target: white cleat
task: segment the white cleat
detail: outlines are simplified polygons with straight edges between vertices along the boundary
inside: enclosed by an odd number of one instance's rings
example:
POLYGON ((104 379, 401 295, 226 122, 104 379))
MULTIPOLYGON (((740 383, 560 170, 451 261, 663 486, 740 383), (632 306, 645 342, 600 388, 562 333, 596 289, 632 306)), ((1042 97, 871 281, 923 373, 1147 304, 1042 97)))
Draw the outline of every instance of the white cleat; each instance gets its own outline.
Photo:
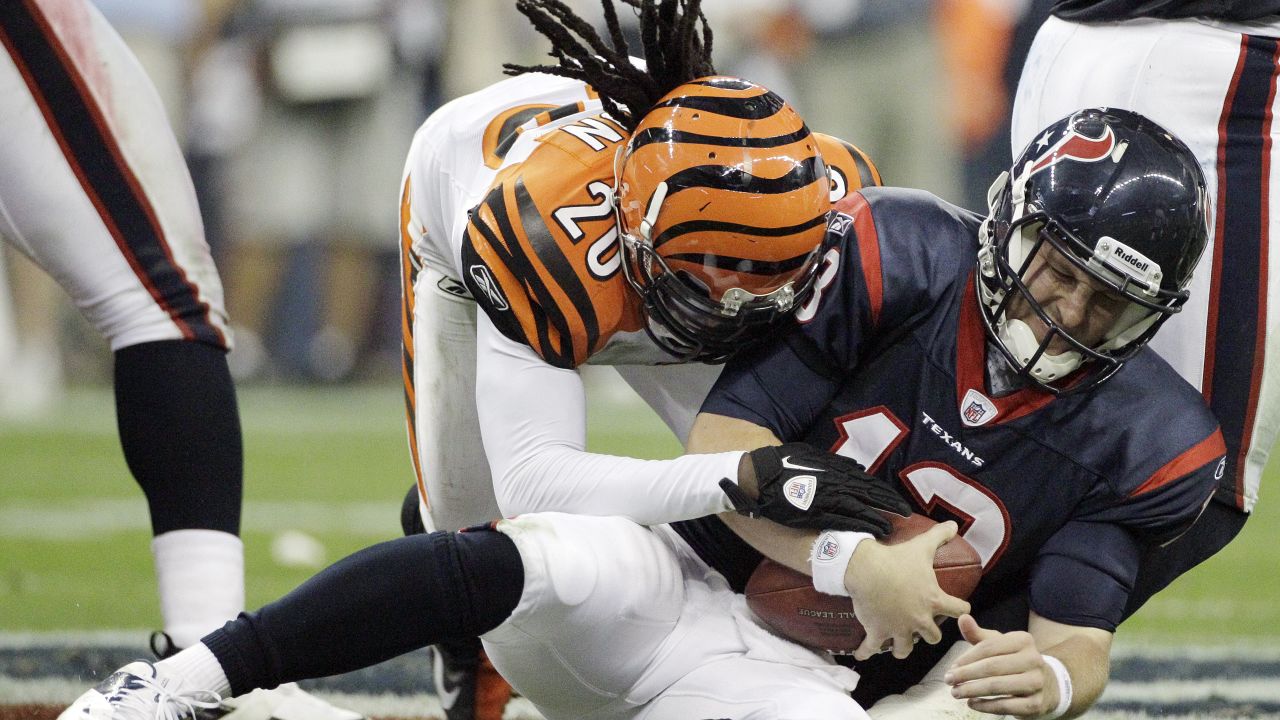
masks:
POLYGON ((222 699, 215 693, 201 690, 183 690, 181 678, 166 675, 149 662, 135 661, 118 670, 97 686, 86 692, 60 714, 58 720, 180 720, 184 718, 196 719, 198 711, 218 709, 222 699))
POLYGON ((293 683, 288 683, 271 690, 256 690, 239 697, 227 699, 222 702, 220 710, 222 714, 219 720, 366 720, 359 713, 339 708, 303 690, 293 683))

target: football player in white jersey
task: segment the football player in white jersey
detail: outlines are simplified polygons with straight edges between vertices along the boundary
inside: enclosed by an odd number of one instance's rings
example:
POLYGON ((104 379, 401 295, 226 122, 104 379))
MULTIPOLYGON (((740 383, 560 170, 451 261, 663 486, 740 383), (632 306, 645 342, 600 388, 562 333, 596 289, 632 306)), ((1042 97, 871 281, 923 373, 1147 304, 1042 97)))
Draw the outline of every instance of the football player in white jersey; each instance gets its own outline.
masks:
MULTIPOLYGON (((583 63, 537 68, 554 74, 524 74, 455 100, 434 113, 416 134, 405 167, 400 215, 405 319, 404 357, 409 436, 418 484, 406 506, 406 533, 414 527, 420 509, 426 529, 455 529, 519 513, 548 510, 596 515, 620 515, 646 525, 698 517, 729 507, 718 480, 735 477, 742 453, 719 453, 652 462, 585 452, 585 393, 577 368, 584 363, 612 364, 683 442, 698 407, 721 367, 715 363, 785 323, 812 282, 826 212, 845 193, 880 181, 874 167, 861 152, 836 138, 812 133, 776 95, 747 82, 725 81, 690 82, 665 115, 639 120, 665 93, 695 78, 714 75, 707 45, 697 36, 678 52, 645 46, 649 69, 634 66, 625 51, 583 38, 583 63), (666 193, 653 203, 645 199, 661 184, 666 193)), ((446 649, 437 682, 468 696, 489 692, 470 688, 476 646, 446 649)), ((553 41, 566 10, 559 2, 518 4, 553 41)), ((641 28, 654 28, 668 7, 691 25, 700 13, 698 3, 663 1, 642 10, 641 28)), ((477 716, 450 707, 450 720, 494 717, 499 709, 477 716)))
MULTIPOLYGON (((188 646, 244 609, 243 548, 239 533, 243 470, 240 426, 234 391, 225 356, 230 344, 220 281, 206 242, 191 180, 156 91, 133 55, 95 7, 84 0, 15 0, 0 4, 0 218, 0 235, 57 280, 92 325, 106 338, 114 355, 114 386, 119 434, 127 465, 146 496, 154 535, 152 542, 164 629, 152 635, 152 650, 161 657, 188 646)), ((357 717, 292 688, 260 696, 252 708, 242 704, 233 714, 239 720, 265 718, 284 703, 313 719, 346 720, 357 717)))

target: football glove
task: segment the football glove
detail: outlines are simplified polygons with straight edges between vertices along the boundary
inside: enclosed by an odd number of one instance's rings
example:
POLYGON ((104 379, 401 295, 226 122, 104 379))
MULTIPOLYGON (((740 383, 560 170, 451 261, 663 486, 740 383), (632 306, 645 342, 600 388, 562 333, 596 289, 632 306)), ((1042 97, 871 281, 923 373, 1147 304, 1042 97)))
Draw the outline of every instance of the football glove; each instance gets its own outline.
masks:
POLYGON ((796 442, 777 446, 767 446, 747 453, 757 478, 758 496, 754 501, 734 482, 727 478, 719 482, 737 512, 750 517, 762 517, 787 526, 796 528, 866 532, 878 538, 887 535, 892 527, 881 510, 904 516, 911 515, 911 508, 891 483, 866 473, 864 467, 850 459, 824 451, 805 443, 796 442))

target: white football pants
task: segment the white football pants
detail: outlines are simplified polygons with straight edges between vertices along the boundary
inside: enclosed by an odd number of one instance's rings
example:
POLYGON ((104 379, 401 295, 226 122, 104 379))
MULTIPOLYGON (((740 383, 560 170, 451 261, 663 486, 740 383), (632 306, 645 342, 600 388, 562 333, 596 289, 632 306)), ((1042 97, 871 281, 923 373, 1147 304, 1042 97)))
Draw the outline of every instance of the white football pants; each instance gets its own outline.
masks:
POLYGON ((540 512, 500 522, 497 529, 512 538, 521 554, 525 569, 524 594, 509 620, 481 638, 495 667, 550 720, 656 720, 726 718, 737 720, 827 720, 867 718, 850 696, 858 675, 814 652, 772 635, 753 620, 742 596, 733 593, 722 576, 708 568, 668 526, 645 528, 623 519, 540 512))

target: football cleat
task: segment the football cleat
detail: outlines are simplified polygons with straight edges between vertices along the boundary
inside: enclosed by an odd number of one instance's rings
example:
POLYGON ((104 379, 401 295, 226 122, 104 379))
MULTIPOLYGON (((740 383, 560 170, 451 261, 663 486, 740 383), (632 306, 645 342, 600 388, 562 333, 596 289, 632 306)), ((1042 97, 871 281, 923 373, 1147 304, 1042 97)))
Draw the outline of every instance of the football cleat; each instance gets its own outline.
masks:
MULTIPOLYGON (((293 683, 287 683, 270 690, 257 690, 238 697, 223 700, 219 709, 222 714, 219 720, 366 720, 358 713, 337 707, 303 690, 293 683)), ((203 716, 197 720, 210 720, 209 716, 203 716)))
POLYGON ((97 686, 82 695, 61 713, 58 720, 180 720, 185 717, 195 719, 201 711, 216 711, 221 703, 220 695, 208 691, 183 689, 181 678, 169 676, 148 661, 135 661, 118 670, 97 686))
POLYGON ((493 667, 481 649, 477 638, 467 641, 459 641, 431 647, 433 679, 446 720, 501 720, 506 706, 513 693, 512 688, 493 667))
MULTIPOLYGON (((202 706, 196 720, 366 720, 361 714, 337 707, 303 690, 295 683, 287 683, 270 690, 259 689, 238 697, 222 699, 210 707, 202 706)), ((151 634, 150 641, 152 651, 160 660, 169 657, 180 651, 167 633, 158 631, 151 634)))

